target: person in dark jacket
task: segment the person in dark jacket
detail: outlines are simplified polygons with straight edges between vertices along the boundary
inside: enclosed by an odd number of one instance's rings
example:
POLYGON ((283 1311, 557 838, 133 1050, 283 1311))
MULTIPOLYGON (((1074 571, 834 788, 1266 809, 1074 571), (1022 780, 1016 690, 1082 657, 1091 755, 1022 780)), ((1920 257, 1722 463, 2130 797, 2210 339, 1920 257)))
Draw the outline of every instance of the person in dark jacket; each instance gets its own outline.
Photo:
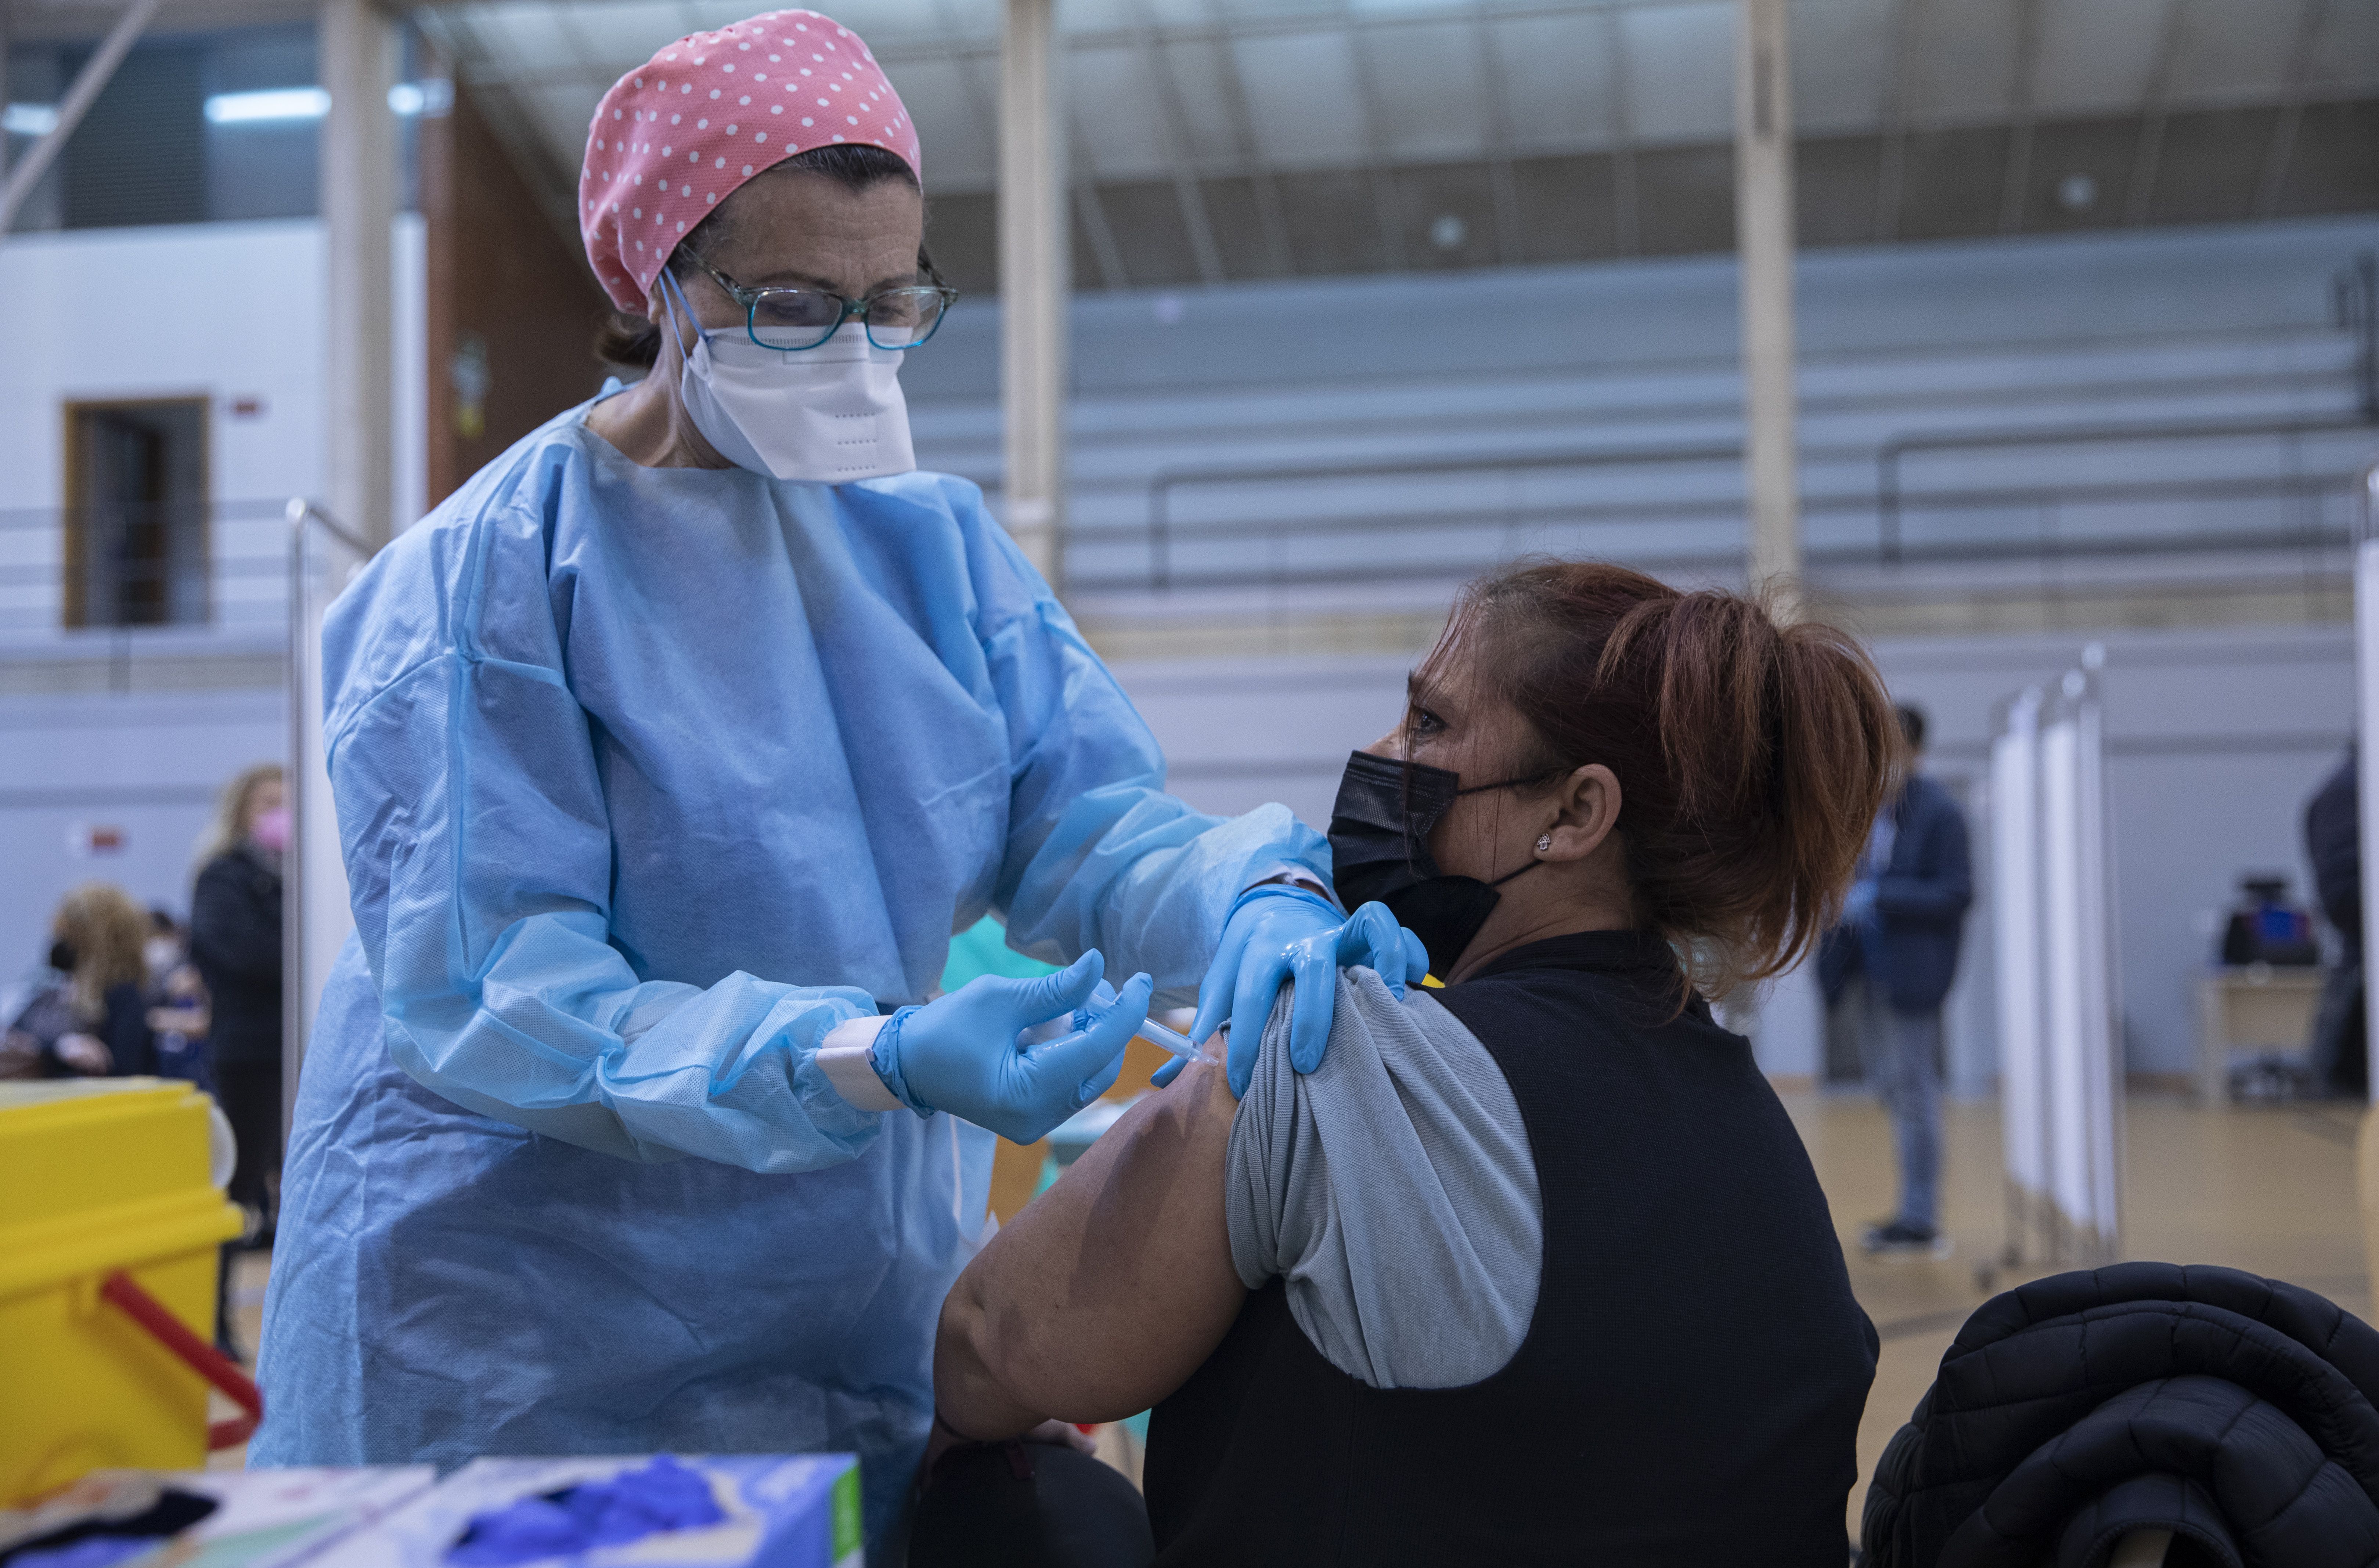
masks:
POLYGON ((2367 1054, 2363 963, 2358 754, 2351 744, 2341 763, 2323 783, 2306 807, 2303 825, 2306 846, 2323 913, 2342 940, 2339 962, 2327 974, 2315 1021, 2311 1054, 2318 1083, 2329 1092, 2361 1099, 2367 1092, 2367 1054))
POLYGON ((235 1133, 238 1153, 229 1196, 248 1212, 252 1242, 268 1246, 282 1155, 283 1109, 282 982, 283 976, 283 855, 290 830, 282 767, 272 763, 243 771, 223 791, 215 826, 204 844, 189 923, 190 952, 211 998, 210 1044, 216 1093, 235 1133))
MULTIPOLYGON (((1868 1080, 1891 1117, 1900 1177, 1899 1212, 1863 1229, 1862 1245, 1871 1252, 1926 1251, 1947 1257, 1950 1243, 1938 1230, 1938 1181, 1940 1162, 1942 1007, 1956 973, 1965 914, 1973 894, 1968 830, 1962 813, 1944 787, 1916 769, 1913 760, 1901 793, 1878 817, 1840 928, 1830 935, 1820 955, 1820 980, 1830 1008, 1853 1008, 1868 1080)), ((1902 705, 1897 711, 1912 760, 1923 751, 1926 722, 1920 709, 1902 705)))

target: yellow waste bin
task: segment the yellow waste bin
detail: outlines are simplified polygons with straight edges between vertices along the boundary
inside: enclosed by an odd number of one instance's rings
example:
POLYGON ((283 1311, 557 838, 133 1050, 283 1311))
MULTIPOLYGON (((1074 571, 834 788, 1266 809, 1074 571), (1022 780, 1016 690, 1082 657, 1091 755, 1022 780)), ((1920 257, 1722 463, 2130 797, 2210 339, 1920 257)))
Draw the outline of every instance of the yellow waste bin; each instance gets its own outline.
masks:
POLYGON ((0 1507, 20 1506, 101 1466, 192 1468, 203 1463, 208 1444, 207 1384, 191 1361, 211 1348, 219 1245, 241 1232, 242 1216, 219 1188, 229 1137, 209 1098, 187 1084, 147 1078, 0 1084, 0 1507), (184 1343, 180 1353, 160 1339, 160 1332, 184 1343))

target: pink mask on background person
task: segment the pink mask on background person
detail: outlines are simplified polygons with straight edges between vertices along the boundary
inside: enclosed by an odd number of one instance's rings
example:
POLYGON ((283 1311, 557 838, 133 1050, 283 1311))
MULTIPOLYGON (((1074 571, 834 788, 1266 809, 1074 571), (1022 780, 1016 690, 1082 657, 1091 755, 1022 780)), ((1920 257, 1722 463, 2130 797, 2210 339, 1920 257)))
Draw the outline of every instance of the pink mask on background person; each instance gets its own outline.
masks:
POLYGON ((276 851, 285 851, 289 838, 291 823, 290 813, 284 808, 273 808, 258 813, 252 821, 249 836, 252 841, 261 848, 276 851))

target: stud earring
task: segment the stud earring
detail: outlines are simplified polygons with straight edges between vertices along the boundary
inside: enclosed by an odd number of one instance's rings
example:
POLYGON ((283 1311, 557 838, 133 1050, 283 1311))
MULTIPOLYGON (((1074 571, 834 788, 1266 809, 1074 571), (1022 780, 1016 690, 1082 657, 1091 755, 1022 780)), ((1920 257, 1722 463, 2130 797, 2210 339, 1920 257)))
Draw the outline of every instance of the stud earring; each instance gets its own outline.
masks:
POLYGON ((1537 853, 1543 854, 1549 853, 1552 844, 1552 839, 1549 832, 1540 836, 1536 842, 1535 849, 1537 853))

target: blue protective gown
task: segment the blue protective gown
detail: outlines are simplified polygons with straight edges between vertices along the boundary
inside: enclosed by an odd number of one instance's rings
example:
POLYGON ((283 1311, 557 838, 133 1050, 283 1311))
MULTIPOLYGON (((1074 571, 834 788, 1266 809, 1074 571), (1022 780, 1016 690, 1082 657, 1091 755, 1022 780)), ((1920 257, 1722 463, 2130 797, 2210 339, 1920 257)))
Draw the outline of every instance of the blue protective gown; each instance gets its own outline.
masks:
POLYGON ((967 482, 926 473, 831 488, 741 471, 640 468, 587 428, 582 406, 529 436, 379 556, 334 606, 324 631, 326 742, 357 930, 327 986, 297 1100, 261 1354, 267 1416, 249 1454, 256 1464, 457 1463, 477 1453, 857 1450, 873 1531, 897 1505, 929 1425, 931 1332, 946 1289, 980 1238, 993 1140, 953 1117, 858 1112, 827 1084, 813 1054, 834 1023, 929 995, 954 932, 996 911, 1020 950, 1061 962, 1092 947, 1177 990, 1194 987, 1233 898, 1277 865, 1328 871, 1326 843, 1276 805, 1229 821, 1196 814, 1163 791, 1164 760, 1127 698, 967 482))

